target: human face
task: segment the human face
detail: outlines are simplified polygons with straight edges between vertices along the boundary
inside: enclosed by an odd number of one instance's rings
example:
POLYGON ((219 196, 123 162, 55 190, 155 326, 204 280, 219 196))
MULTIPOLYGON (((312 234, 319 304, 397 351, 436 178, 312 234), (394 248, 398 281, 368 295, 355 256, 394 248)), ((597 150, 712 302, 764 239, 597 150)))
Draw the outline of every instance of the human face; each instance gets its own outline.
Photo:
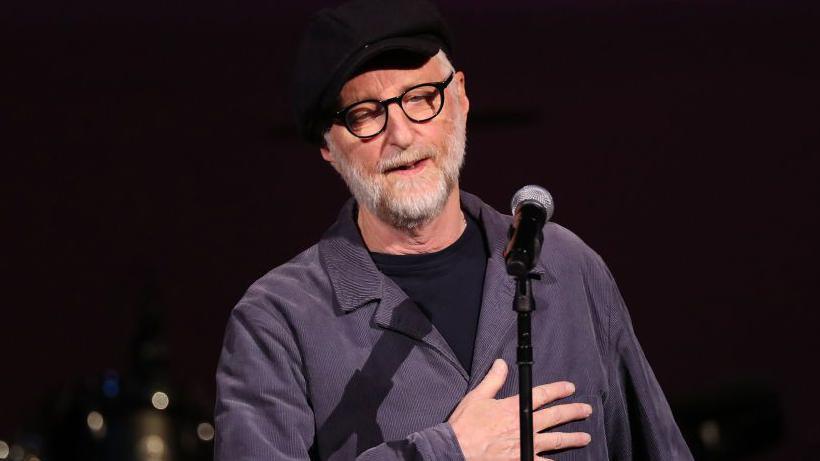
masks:
MULTIPOLYGON (((417 123, 408 119, 397 104, 388 105, 388 124, 383 132, 371 138, 364 139, 354 136, 342 125, 334 124, 325 137, 328 146, 322 149, 322 155, 341 175, 359 204, 381 220, 397 228, 412 229, 428 222, 440 214, 451 192, 458 184, 458 175, 464 159, 466 117, 469 104, 464 89, 464 75, 458 71, 445 91, 445 102, 440 114, 429 121, 417 123)), ((443 55, 434 57, 417 69, 377 69, 360 74, 348 81, 340 91, 341 107, 362 100, 391 98, 420 83, 439 82, 446 78, 451 70, 443 55)))

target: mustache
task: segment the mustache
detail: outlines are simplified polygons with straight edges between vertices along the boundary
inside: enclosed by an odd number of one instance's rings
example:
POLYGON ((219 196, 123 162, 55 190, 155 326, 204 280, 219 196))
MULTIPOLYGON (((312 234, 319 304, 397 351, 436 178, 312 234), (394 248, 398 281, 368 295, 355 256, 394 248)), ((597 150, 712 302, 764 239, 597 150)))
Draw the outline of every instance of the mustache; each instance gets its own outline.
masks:
POLYGON ((426 148, 422 149, 406 149, 388 157, 380 159, 377 165, 378 172, 384 173, 397 168, 415 163, 424 159, 437 157, 437 152, 431 148, 426 148))

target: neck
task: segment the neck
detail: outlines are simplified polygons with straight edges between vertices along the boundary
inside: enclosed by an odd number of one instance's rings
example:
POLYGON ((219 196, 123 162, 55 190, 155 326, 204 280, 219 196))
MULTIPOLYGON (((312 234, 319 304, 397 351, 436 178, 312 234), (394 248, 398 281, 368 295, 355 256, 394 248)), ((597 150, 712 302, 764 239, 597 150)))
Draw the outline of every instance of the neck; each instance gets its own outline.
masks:
POLYGON ((383 221, 363 207, 359 208, 357 222, 365 244, 370 251, 389 254, 419 254, 439 251, 449 246, 457 240, 463 232, 466 224, 465 218, 460 208, 460 197, 458 188, 454 186, 441 213, 426 224, 412 229, 398 229, 383 221))

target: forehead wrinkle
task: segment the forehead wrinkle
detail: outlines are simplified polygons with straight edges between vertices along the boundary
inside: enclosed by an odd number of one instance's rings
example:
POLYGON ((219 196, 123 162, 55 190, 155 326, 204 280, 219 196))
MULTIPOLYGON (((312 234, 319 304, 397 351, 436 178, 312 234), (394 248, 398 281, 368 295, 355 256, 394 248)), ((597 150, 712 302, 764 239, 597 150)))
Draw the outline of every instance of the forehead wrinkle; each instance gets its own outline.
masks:
POLYGON ((381 100, 386 98, 379 96, 391 88, 385 89, 385 85, 384 78, 380 76, 376 71, 371 75, 364 74, 356 77, 356 81, 351 86, 350 81, 346 83, 340 94, 340 98, 345 102, 344 106, 351 104, 358 101, 369 100, 381 100))
POLYGON ((339 99, 343 108, 360 101, 369 100, 383 100, 397 96, 414 86, 425 83, 434 83, 444 79, 447 75, 440 77, 436 76, 424 77, 432 68, 441 67, 436 65, 431 67, 432 59, 423 66, 417 69, 408 70, 402 69, 380 69, 367 72, 351 79, 345 84, 340 92, 339 99), (375 79, 375 84, 359 84, 359 82, 368 80, 375 79), (358 79, 353 86, 358 88, 351 89, 350 83, 358 79), (404 77, 411 74, 417 74, 410 77, 404 77), (398 82, 390 82, 398 79, 398 82))

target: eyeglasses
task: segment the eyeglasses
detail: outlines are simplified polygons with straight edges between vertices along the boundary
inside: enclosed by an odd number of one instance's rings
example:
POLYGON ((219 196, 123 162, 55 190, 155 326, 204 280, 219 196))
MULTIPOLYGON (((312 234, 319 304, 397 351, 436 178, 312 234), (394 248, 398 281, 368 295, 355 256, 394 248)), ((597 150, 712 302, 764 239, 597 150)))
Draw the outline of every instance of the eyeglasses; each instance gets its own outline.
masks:
POLYGON ((383 132, 387 125, 389 104, 396 103, 400 106, 407 118, 414 122, 421 123, 432 119, 440 113, 444 104, 444 91, 453 79, 454 73, 450 74, 444 81, 437 83, 425 83, 413 86, 397 97, 381 100, 366 100, 357 102, 337 112, 334 117, 335 122, 345 125, 349 132, 358 138, 371 138, 383 132))

